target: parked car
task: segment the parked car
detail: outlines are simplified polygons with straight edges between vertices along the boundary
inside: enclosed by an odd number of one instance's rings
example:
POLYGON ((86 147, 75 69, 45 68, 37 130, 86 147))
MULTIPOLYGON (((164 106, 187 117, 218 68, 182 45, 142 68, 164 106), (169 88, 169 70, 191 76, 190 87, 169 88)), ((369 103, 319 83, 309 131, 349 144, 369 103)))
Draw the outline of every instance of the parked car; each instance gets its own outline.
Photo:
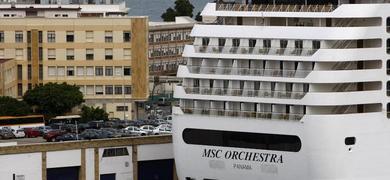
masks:
POLYGON ((98 139, 99 137, 99 130, 95 129, 86 129, 86 130, 82 132, 79 136, 80 139, 90 140, 91 139, 98 139))
POLYGON ((146 131, 144 131, 137 127, 133 126, 129 126, 124 129, 126 133, 134 136, 144 136, 148 134, 146 131))
POLYGON ((170 134, 172 133, 172 131, 170 127, 161 127, 159 128, 155 128, 153 131, 153 135, 170 134))
POLYGON ((169 123, 172 124, 172 115, 169 115, 163 118, 163 119, 169 123))
POLYGON ((39 130, 41 136, 43 136, 43 135, 53 129, 52 128, 51 126, 40 126, 36 128, 39 130))
POLYGON ((99 131, 103 131, 101 132, 104 133, 104 131, 108 131, 109 132, 113 134, 109 136, 112 136, 112 138, 117 138, 122 137, 122 133, 116 129, 112 128, 103 128, 99 131))
POLYGON ((57 141, 71 141, 78 140, 78 138, 76 134, 72 133, 65 133, 65 134, 58 136, 54 139, 57 141))
POLYGON ((23 128, 25 135, 25 137, 29 138, 33 138, 41 136, 41 133, 38 128, 23 128))
POLYGON ((15 136, 10 129, 6 129, 2 128, 4 129, 0 129, 0 139, 11 139, 15 138, 15 136))
POLYGON ((153 134, 153 129, 154 131, 155 127, 151 125, 143 125, 145 126, 141 126, 140 129, 146 132, 148 133, 146 134, 150 134, 148 135, 153 134))
POLYGON ((16 138, 24 138, 26 135, 23 129, 19 129, 15 130, 13 129, 11 130, 16 138))
POLYGON ((66 133, 66 131, 57 129, 54 129, 50 131, 45 134, 44 134, 43 138, 48 142, 52 142, 56 141, 56 139, 57 137, 62 135, 66 133))
POLYGON ((88 123, 90 127, 91 128, 95 129, 99 129, 104 127, 104 121, 102 120, 98 120, 100 121, 91 121, 88 123))
POLYGON ((156 127, 157 128, 164 128, 169 127, 167 128, 172 128, 172 125, 170 124, 162 124, 156 127))
POLYGON ((87 123, 82 123, 78 124, 78 129, 79 133, 85 130, 90 128, 89 124, 87 123))

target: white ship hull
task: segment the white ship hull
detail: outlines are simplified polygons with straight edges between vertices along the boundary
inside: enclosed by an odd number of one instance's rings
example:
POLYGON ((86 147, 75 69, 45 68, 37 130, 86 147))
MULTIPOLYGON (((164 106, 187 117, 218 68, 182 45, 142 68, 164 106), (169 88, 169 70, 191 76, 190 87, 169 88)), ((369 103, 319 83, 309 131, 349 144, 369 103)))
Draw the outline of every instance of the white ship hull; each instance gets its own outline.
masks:
POLYGON ((203 116, 185 115, 178 115, 174 117, 174 132, 173 136, 175 161, 179 179, 184 180, 188 177, 198 180, 208 179, 229 180, 243 179, 248 180, 386 180, 390 179, 390 153, 390 140, 389 123, 387 119, 383 118, 383 113, 371 113, 363 116, 349 116, 307 117, 303 122, 290 122, 282 121, 203 116), (186 144, 183 140, 182 131, 188 127, 200 129, 231 130, 233 126, 235 131, 298 135, 302 142, 302 149, 298 152, 287 152, 251 149, 195 145, 186 144), (235 151, 248 153, 265 153, 262 163, 260 157, 255 160, 243 157, 233 158, 228 154, 235 151), (211 157, 204 157, 204 152, 211 149, 221 150, 221 158, 211 157), (352 134, 357 137, 357 146, 345 146, 344 139, 352 134), (282 157, 282 161, 270 162, 272 153, 282 157), (266 161, 265 159, 266 154, 271 154, 266 161))

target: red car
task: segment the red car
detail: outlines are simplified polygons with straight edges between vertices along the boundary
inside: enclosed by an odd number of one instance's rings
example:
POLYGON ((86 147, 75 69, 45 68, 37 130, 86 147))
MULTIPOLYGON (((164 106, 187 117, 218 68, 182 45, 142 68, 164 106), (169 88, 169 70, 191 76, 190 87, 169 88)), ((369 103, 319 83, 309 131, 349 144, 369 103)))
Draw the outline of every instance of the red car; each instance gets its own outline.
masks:
POLYGON ((56 141, 56 139, 57 137, 62 135, 66 133, 66 131, 62 130, 50 130, 50 131, 44 134, 43 138, 48 142, 52 142, 56 141))
POLYGON ((34 128, 24 128, 25 137, 30 138, 39 137, 41 134, 39 130, 40 129, 34 128))

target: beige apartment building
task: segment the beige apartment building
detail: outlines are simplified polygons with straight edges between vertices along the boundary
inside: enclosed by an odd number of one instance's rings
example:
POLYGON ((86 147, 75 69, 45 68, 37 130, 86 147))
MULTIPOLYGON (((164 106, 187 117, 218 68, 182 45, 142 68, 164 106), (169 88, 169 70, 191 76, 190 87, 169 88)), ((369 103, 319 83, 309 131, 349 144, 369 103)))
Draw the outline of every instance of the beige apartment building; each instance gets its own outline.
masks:
POLYGON ((178 65, 186 63, 182 57, 182 53, 185 45, 188 44, 192 44, 193 40, 190 35, 192 29, 196 21, 189 17, 176 17, 175 22, 149 22, 149 70, 151 75, 158 76, 175 76, 177 71, 178 65))
POLYGON ((28 90, 39 84, 51 82, 74 84, 80 87, 80 91, 84 93, 85 104, 102 107, 113 117, 124 119, 134 119, 137 113, 136 103, 147 100, 149 92, 148 87, 148 21, 147 17, 74 17, 70 13, 66 18, 44 17, 0 18, 0 66, 1 70, 0 87, 0 95, 19 98, 28 90))

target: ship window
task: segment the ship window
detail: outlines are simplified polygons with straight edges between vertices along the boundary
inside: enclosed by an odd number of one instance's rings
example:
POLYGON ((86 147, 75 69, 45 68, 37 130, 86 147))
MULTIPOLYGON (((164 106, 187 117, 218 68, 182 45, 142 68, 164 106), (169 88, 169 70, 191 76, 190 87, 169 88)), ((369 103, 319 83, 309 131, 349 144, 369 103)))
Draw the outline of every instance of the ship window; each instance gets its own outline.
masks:
POLYGON ((390 54, 390 39, 387 39, 387 53, 390 54))
POLYGON ((233 47, 237 47, 240 46, 240 39, 233 39, 232 42, 233 47))
POLYGON ((263 44, 264 48, 271 48, 271 40, 267 39, 265 40, 263 40, 263 44))
POLYGON ((320 49, 321 45, 321 42, 319 41, 312 41, 312 49, 320 49))
POLYGON ((387 60, 387 75, 390 75, 390 60, 387 60))
POLYGON ((387 20, 387 32, 390 32, 390 17, 388 17, 387 20))
POLYGON ((221 46, 225 46, 226 40, 227 39, 219 38, 218 41, 218 45, 221 46))
POLYGON ((300 138, 298 136, 290 135, 272 134, 252 133, 248 132, 226 131, 215 130, 195 129, 188 129, 188 128, 183 131, 183 139, 185 143, 190 144, 211 146, 226 147, 242 148, 257 149, 278 151, 299 152, 302 146, 300 138))
POLYGON ((287 47, 288 41, 286 40, 280 40, 280 48, 286 48, 287 47))
POLYGON ((387 85, 386 90, 387 90, 386 93, 387 91, 387 96, 390 96, 390 81, 387 81, 386 87, 387 85))
POLYGON ((387 118, 389 118, 390 120, 390 103, 388 103, 387 106, 387 118))
POLYGON ((202 38, 202 44, 203 46, 207 46, 209 43, 210 39, 208 38, 202 38))
POLYGON ((356 141, 356 138, 354 137, 346 137, 345 140, 345 145, 355 145, 356 141))

